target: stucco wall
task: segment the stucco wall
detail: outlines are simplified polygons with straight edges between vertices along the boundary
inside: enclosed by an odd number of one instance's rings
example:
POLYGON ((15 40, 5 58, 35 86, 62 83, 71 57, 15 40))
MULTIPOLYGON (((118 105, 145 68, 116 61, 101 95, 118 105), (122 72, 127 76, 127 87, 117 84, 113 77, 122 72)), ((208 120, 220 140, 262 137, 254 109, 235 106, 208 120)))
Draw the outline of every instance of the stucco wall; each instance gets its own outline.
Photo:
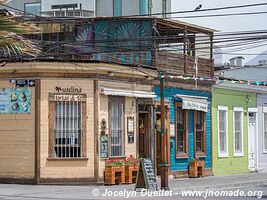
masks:
POLYGON ((256 94, 247 92, 229 90, 225 89, 212 88, 212 92, 212 134, 213 134, 212 138, 213 160, 213 173, 216 175, 222 175, 239 174, 249 172, 248 167, 248 121, 247 115, 248 107, 256 107, 256 94), (219 105, 228 107, 228 148, 229 156, 223 158, 218 156, 218 120, 217 113, 219 105), (233 107, 243 107, 243 136, 244 156, 240 157, 234 157, 233 131, 233 107))
MULTIPOLYGON (((34 118, 35 110, 35 89, 30 87, 31 91, 31 114, 0 114, 0 174, 0 178, 7 178, 32 179, 34 176, 34 157, 35 151, 34 144, 35 122, 34 118)), ((0 89, 5 88, 12 88, 15 86, 7 80, 3 81, 1 79, 0 84, 1 85, 0 89)))
POLYGON ((41 122, 40 138, 41 142, 40 153, 41 151, 40 160, 40 179, 55 178, 94 178, 94 99, 93 80, 84 80, 56 79, 42 79, 41 82, 41 122), (77 159, 67 160, 48 160, 49 138, 49 120, 48 101, 49 93, 55 93, 55 87, 57 86, 70 88, 69 87, 73 86, 75 88, 81 88, 83 93, 87 94, 86 95, 87 112, 86 147, 88 160, 81 160, 77 159))

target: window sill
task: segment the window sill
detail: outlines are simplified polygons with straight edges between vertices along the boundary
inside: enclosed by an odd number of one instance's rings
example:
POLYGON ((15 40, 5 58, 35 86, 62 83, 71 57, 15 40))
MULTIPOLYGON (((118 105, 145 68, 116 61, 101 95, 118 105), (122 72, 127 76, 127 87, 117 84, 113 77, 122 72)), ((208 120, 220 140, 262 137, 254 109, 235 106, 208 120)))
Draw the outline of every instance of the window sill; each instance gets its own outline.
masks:
POLYGON ((127 157, 125 156, 109 156, 109 157, 105 159, 123 159, 127 157))
POLYGON ((244 157, 244 154, 234 154, 234 157, 244 157))
POLYGON ((201 158, 205 158, 206 156, 206 154, 202 152, 197 153, 199 152, 197 152, 195 156, 196 157, 201 158))
POLYGON ((228 155, 218 155, 218 158, 228 158, 230 156, 228 155))
POLYGON ((46 159, 49 161, 86 161, 89 159, 87 158, 53 158, 51 157, 46 159))
POLYGON ((181 154, 176 154, 176 159, 188 159, 188 154, 183 154, 179 153, 181 154))

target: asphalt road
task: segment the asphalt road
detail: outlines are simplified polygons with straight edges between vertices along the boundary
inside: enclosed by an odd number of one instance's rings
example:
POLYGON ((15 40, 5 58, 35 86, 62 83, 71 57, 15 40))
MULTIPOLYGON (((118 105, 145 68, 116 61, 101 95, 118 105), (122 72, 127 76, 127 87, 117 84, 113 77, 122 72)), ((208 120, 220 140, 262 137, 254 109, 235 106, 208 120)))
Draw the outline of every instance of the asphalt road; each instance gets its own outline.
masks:
POLYGON ((142 199, 169 199, 183 199, 187 200, 206 199, 217 199, 226 200, 230 199, 241 200, 253 200, 260 199, 256 197, 260 197, 263 199, 267 199, 267 183, 262 184, 249 186, 233 188, 229 188, 220 190, 216 189, 216 190, 209 189, 211 196, 204 198, 207 192, 203 189, 201 197, 192 197, 192 195, 199 195, 201 191, 192 191, 194 190, 183 191, 183 195, 187 194, 187 197, 182 197, 182 193, 178 189, 172 188, 172 195, 171 191, 167 191, 159 193, 153 193, 153 191, 140 191, 135 193, 133 189, 134 185, 123 185, 107 187, 103 186, 56 186, 34 185, 22 185, 4 184, 0 185, 0 199, 7 200, 66 200, 78 200, 101 199, 135 199, 133 200, 142 199), (242 192, 246 195, 256 195, 252 197, 237 196, 239 197, 233 196, 240 192, 242 192), (232 194, 232 196, 228 196, 220 197, 221 191, 225 192, 222 194, 232 194), (193 192, 198 192, 197 194, 193 192))

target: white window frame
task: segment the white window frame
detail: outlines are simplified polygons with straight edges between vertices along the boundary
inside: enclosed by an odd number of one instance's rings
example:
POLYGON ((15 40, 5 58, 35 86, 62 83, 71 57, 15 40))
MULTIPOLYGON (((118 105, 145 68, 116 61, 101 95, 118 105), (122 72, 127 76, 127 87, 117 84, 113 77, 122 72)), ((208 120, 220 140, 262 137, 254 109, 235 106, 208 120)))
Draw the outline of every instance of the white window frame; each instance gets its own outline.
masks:
POLYGON ((243 137, 244 139, 243 121, 243 108, 241 107, 233 107, 233 137, 234 153, 234 157, 240 157, 244 156, 244 144, 243 139, 244 141, 243 137), (235 112, 241 112, 241 133, 242 151, 240 152, 236 152, 235 145, 235 112))
POLYGON ((217 117, 218 134, 218 157, 223 158, 225 157, 229 157, 228 138, 228 107, 226 106, 218 106, 217 117), (226 111, 226 153, 224 153, 220 152, 220 130, 219 115, 219 111, 226 111))
POLYGON ((262 149, 264 154, 267 154, 267 149, 265 149, 265 131, 264 133, 265 129, 264 122, 265 118, 264 120, 264 114, 267 114, 267 107, 263 107, 263 116, 262 114, 263 118, 263 122, 262 120, 263 126, 263 132, 262 130, 263 138, 263 145, 262 149))

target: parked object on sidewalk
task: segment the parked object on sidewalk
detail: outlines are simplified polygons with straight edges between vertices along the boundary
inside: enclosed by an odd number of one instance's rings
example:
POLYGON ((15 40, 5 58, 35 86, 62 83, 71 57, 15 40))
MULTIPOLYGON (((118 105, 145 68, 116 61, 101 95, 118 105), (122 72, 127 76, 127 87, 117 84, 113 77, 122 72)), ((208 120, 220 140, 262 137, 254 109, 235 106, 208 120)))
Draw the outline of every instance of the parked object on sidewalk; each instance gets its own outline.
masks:
POLYGON ((125 183, 135 183, 136 181, 137 174, 139 163, 137 159, 135 159, 133 155, 129 155, 131 156, 126 157, 125 162, 125 183))
POLYGON ((121 184, 125 183, 125 170, 124 161, 125 160, 117 158, 119 159, 110 159, 105 162, 104 180, 105 184, 108 185, 121 184))
POLYGON ((193 178, 200 177, 204 177, 204 160, 195 159, 191 161, 190 160, 189 167, 189 177, 193 178))
POLYGON ((151 159, 143 158, 139 160, 139 167, 137 175, 136 185, 135 186, 135 190, 138 188, 153 189, 157 190, 158 188, 156 178, 154 173, 154 169, 153 168, 151 159))

